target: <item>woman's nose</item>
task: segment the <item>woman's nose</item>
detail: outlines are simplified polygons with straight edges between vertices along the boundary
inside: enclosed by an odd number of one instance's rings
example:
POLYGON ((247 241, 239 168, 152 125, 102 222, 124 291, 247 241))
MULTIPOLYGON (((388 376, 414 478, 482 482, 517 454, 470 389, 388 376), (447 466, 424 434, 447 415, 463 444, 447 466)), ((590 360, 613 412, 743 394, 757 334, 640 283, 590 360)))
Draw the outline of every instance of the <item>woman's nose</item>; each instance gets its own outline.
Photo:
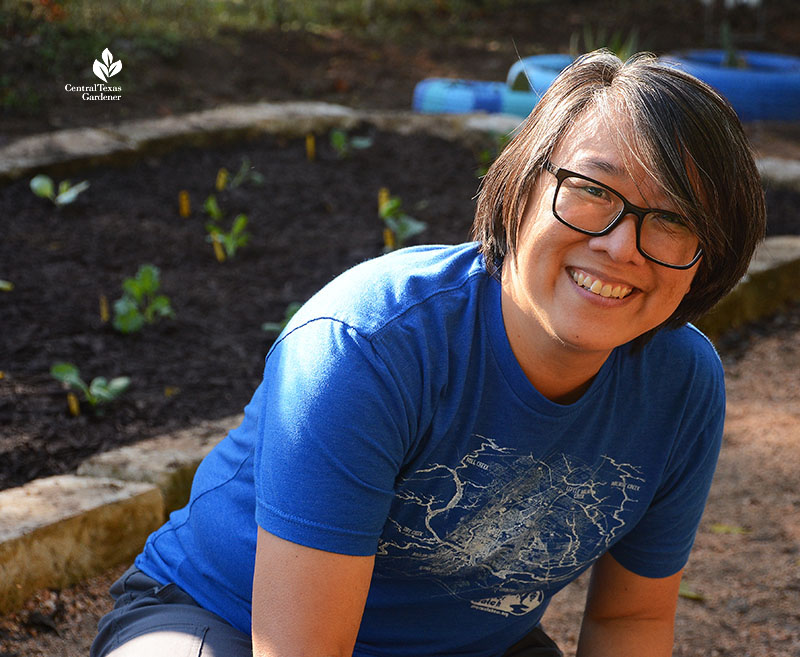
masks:
POLYGON ((607 235, 589 238, 589 247, 593 250, 606 251, 613 261, 620 262, 631 262, 635 264, 643 264, 646 259, 638 250, 636 244, 637 218, 634 214, 627 214, 607 235))

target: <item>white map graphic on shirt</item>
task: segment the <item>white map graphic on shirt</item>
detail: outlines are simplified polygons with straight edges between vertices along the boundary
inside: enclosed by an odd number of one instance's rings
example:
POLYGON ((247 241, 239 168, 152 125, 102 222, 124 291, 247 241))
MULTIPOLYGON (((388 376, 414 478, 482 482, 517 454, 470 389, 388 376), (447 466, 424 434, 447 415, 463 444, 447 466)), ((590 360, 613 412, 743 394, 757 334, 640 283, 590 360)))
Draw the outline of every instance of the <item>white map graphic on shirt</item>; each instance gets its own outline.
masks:
POLYGON ((625 525, 625 515, 638 500, 637 493, 644 481, 637 466, 617 462, 605 455, 592 465, 561 453, 538 458, 499 445, 492 439, 476 435, 481 443, 454 467, 432 463, 399 483, 397 496, 378 547, 376 575, 421 574, 431 578, 451 594, 469 601, 476 608, 495 613, 521 615, 537 608, 544 598, 542 591, 568 581, 603 553, 625 525))

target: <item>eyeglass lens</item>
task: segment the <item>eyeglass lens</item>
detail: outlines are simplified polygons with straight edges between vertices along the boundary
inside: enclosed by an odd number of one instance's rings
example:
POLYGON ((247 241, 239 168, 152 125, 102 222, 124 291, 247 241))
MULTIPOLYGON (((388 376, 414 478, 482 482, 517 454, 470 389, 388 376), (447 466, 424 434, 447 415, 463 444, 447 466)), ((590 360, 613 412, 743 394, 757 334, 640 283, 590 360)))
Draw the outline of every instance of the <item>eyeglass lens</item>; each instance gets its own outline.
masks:
MULTIPOLYGON (((587 180, 569 175, 563 179, 558 189, 554 205, 555 214, 564 222, 581 230, 599 233, 609 226, 622 212, 625 204, 624 200, 614 191, 587 180)), ((699 247, 699 239, 678 215, 660 211, 646 213, 641 224, 640 235, 640 248, 649 256, 665 263, 679 266, 688 264, 695 258, 699 247)))

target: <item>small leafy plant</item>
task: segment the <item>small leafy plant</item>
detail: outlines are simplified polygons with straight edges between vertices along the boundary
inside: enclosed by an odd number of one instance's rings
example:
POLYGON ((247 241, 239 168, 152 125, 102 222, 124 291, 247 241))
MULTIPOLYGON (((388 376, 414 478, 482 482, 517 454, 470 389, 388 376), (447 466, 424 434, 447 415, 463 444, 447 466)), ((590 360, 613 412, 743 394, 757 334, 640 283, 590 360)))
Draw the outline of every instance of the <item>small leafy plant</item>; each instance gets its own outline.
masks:
POLYGON ((248 158, 243 158, 240 168, 230 181, 230 188, 236 188, 246 183, 252 184, 256 186, 260 186, 264 184, 265 180, 264 176, 254 168, 248 158))
POLYGON ((285 311, 283 320, 279 322, 269 322, 263 323, 261 327, 264 331, 276 334, 279 334, 285 327, 291 319, 297 312, 301 308, 303 304, 299 302, 291 302, 287 307, 285 311))
MULTIPOLYGON (((96 377, 88 384, 81 378, 79 369, 73 364, 66 362, 57 362, 50 368, 50 374, 59 381, 65 384, 72 390, 82 393, 85 401, 91 406, 95 413, 99 412, 100 407, 113 401, 126 391, 130 384, 130 377, 117 377, 110 380, 104 377, 96 377)), ((77 408, 70 404, 73 415, 78 415, 77 408)))
POLYGON ((160 289, 160 270, 155 265, 147 264, 140 266, 135 277, 126 279, 123 283, 123 296, 114 303, 114 314, 113 325, 115 329, 126 334, 136 332, 142 329, 145 324, 153 324, 159 319, 164 317, 171 318, 175 316, 168 297, 158 293, 160 289))
POLYGON ((212 220, 216 222, 221 220, 223 218, 223 214, 215 196, 212 194, 207 197, 204 203, 203 208, 212 220))
POLYGON ((252 236, 246 229, 249 220, 245 214, 239 214, 234 219, 230 230, 226 232, 216 222, 209 222, 206 224, 207 240, 213 244, 217 258, 221 262, 235 256, 238 249, 248 244, 252 236))
MULTIPOLYGON (((583 46, 582 52, 588 52, 603 48, 608 49, 624 62, 638 51, 638 31, 635 27, 625 36, 620 29, 609 35, 603 27, 599 27, 595 30, 588 24, 584 24, 582 36, 583 46)), ((572 33, 570 40, 570 53, 573 57, 577 57, 581 51, 579 47, 580 38, 577 33, 572 33)))
POLYGON ((350 136, 344 131, 339 129, 335 129, 330 132, 330 144, 336 152, 339 159, 345 159, 349 157, 354 150, 362 150, 371 147, 373 143, 373 139, 369 137, 350 136))
POLYGON ((57 190, 54 181, 48 175, 40 174, 31 179, 30 183, 30 187, 34 194, 39 197, 48 199, 58 207, 73 203, 82 192, 89 188, 89 181, 83 181, 73 186, 67 179, 59 183, 57 190))
POLYGON ((384 233, 384 250, 388 252, 404 247, 408 240, 426 230, 427 224, 405 213, 402 207, 402 200, 398 197, 383 197, 379 205, 379 215, 385 224, 384 233))

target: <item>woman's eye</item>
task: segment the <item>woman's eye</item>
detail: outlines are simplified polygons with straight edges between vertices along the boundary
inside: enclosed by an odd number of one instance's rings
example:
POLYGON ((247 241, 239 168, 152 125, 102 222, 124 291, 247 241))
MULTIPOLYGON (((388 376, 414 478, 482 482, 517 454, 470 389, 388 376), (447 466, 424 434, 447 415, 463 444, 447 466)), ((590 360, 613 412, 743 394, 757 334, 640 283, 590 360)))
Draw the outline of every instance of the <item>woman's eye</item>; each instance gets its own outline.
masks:
POLYGON ((591 196, 598 199, 604 199, 608 197, 608 192, 604 189, 600 187, 596 186, 589 185, 581 186, 581 191, 587 195, 591 196))
POLYGON ((680 216, 672 213, 660 212, 654 212, 656 213, 651 213, 654 219, 660 223, 669 224, 676 226, 686 226, 685 220, 680 216))

